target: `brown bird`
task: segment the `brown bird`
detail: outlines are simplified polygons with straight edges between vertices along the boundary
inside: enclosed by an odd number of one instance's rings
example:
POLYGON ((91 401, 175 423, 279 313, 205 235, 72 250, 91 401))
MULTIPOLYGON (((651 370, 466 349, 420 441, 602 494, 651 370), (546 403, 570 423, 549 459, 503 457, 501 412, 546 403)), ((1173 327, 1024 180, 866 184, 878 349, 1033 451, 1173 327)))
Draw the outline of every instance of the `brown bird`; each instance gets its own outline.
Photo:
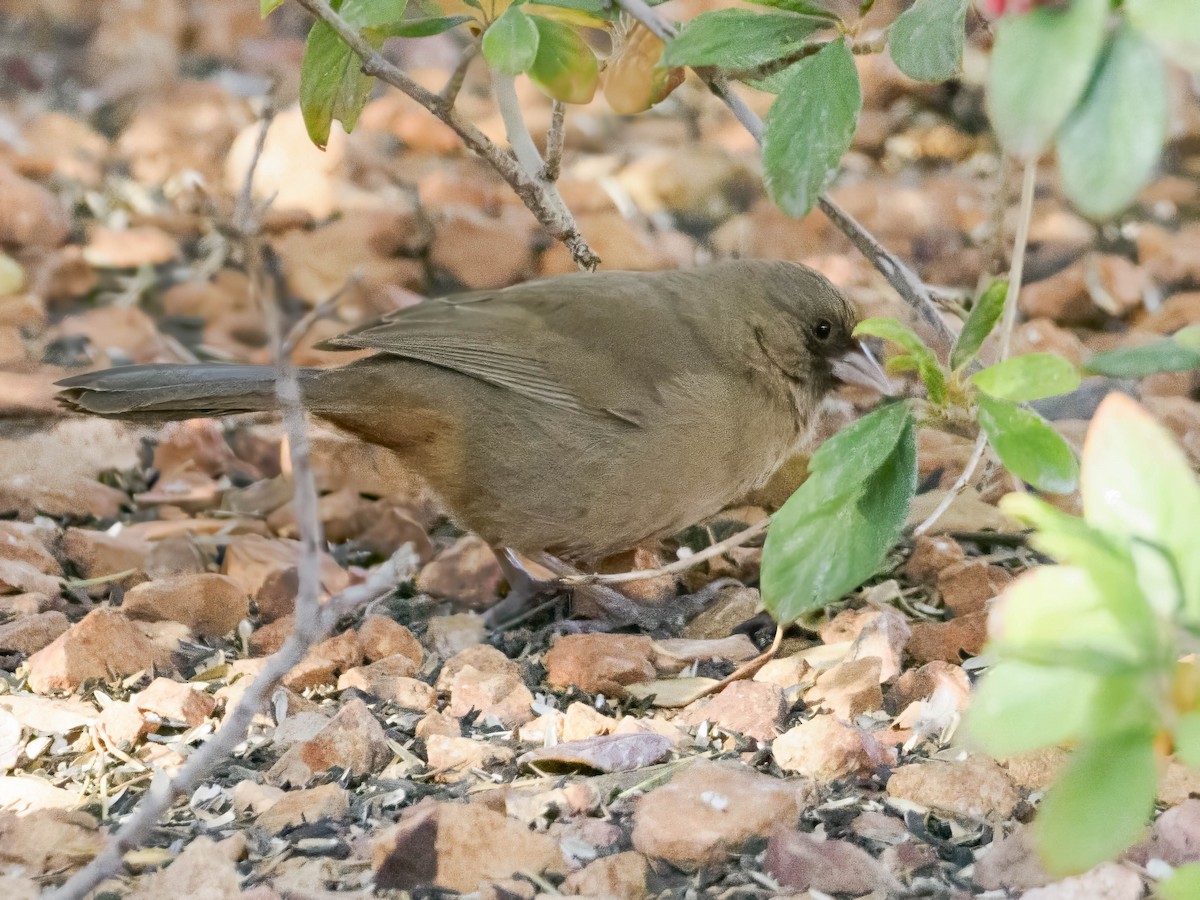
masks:
MULTIPOLYGON (((827 279, 806 266, 778 261, 729 261, 682 271, 585 273, 546 278, 503 289, 459 294, 400 310, 326 341, 324 349, 372 349, 376 355, 339 368, 300 371, 303 404, 312 414, 360 438, 392 449, 439 494, 458 522, 492 544, 514 588, 523 578, 510 551, 545 552, 577 561, 592 561, 695 524, 762 485, 795 448, 821 399, 841 380, 887 389, 882 370, 851 334, 857 319, 853 305, 827 279)), ((153 422, 267 410, 276 406, 272 366, 198 364, 121 367, 64 379, 59 399, 69 409, 112 418, 153 422)))

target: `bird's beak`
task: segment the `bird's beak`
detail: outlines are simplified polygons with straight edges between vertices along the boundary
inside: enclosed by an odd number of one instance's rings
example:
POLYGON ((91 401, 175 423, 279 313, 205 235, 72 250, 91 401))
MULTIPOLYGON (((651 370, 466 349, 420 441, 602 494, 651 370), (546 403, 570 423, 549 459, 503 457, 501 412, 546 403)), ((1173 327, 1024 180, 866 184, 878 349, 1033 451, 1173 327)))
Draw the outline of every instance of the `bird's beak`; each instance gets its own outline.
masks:
POLYGON ((835 378, 842 383, 855 384, 874 389, 886 395, 892 393, 892 386, 884 370, 865 345, 860 341, 855 341, 850 349, 832 359, 832 372, 835 378))

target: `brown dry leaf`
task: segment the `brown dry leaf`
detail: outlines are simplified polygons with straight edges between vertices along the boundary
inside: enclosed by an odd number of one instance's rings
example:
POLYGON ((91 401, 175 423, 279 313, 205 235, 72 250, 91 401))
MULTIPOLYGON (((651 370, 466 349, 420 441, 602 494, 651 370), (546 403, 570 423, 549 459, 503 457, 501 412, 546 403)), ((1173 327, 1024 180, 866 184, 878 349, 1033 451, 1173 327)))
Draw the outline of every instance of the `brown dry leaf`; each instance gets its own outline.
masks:
POLYGON ((608 60, 601 77, 602 92, 614 112, 621 115, 632 115, 648 109, 664 99, 684 81, 685 71, 681 68, 665 68, 658 65, 666 44, 640 22, 635 22, 627 31, 608 60))
POLYGON ((672 742, 661 735, 645 733, 600 735, 577 741, 570 741, 528 752, 518 758, 518 763, 539 772, 554 772, 588 770, 605 773, 636 770, 663 761, 672 750, 672 742))

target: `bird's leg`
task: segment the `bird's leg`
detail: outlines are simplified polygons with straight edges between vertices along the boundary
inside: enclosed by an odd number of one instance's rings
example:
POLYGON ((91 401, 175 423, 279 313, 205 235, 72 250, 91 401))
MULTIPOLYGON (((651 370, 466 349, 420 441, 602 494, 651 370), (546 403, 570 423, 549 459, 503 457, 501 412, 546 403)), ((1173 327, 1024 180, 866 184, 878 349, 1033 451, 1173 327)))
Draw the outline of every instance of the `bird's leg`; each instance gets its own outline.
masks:
POLYGON ((538 597, 547 596, 564 589, 556 579, 547 580, 536 577, 524 565, 514 551, 508 548, 494 547, 493 552, 509 587, 509 592, 505 598, 490 609, 485 615, 485 621, 490 628, 500 623, 513 618, 526 611, 538 597))

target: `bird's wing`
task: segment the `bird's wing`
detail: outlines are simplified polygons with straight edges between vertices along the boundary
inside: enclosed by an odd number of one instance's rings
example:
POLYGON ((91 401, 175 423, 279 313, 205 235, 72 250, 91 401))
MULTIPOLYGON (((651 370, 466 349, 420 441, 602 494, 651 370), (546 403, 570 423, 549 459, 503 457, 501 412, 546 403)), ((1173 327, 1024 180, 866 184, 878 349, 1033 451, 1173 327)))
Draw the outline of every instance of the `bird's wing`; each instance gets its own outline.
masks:
POLYGON ((671 340, 657 308, 631 291, 606 289, 594 292, 595 282, 581 279, 566 288, 561 279, 527 283, 508 290, 474 292, 422 303, 393 313, 323 342, 323 349, 372 349, 450 369, 548 405, 576 412, 605 415, 632 425, 641 425, 638 414, 657 398, 656 370, 668 377, 656 348, 644 346, 650 333, 671 340), (629 368, 660 367, 636 378, 629 368), (636 321, 637 329, 626 327, 636 321))

